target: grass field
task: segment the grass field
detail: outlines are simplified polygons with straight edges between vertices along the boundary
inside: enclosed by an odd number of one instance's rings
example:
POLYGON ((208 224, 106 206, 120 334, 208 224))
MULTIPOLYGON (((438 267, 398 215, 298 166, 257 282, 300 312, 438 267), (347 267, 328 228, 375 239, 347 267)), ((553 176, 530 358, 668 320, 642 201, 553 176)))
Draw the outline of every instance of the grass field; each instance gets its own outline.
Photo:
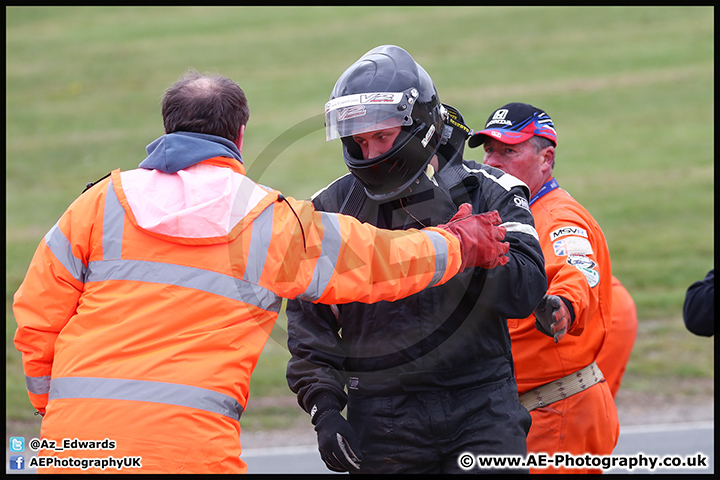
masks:
MULTIPOLYGON (((612 256, 613 270, 635 298, 641 323, 623 389, 654 390, 668 388, 674 379, 714 378, 714 340, 692 336, 684 327, 680 313, 686 288, 714 266, 714 11, 712 7, 89 7, 7 7, 6 12, 6 412, 8 425, 35 421, 25 391, 20 356, 11 343, 15 325, 10 303, 39 241, 89 181, 96 180, 115 168, 132 169, 145 157, 145 146, 163 133, 159 104, 161 95, 187 68, 220 73, 239 82, 249 98, 251 112, 243 152, 249 176, 295 197, 304 199, 346 171, 338 142, 325 143, 321 113, 338 75, 366 51, 387 42, 405 47, 432 76, 443 101, 460 109, 471 128, 482 127, 491 110, 511 101, 529 102, 546 110, 553 117, 559 136, 556 173, 560 184, 586 206, 604 228, 612 256)), ((282 316, 253 377, 252 396, 290 395, 283 376, 287 357, 282 316)), ((466 157, 481 161, 480 150, 467 149, 466 157)), ((243 419, 264 425, 250 410, 243 419)))

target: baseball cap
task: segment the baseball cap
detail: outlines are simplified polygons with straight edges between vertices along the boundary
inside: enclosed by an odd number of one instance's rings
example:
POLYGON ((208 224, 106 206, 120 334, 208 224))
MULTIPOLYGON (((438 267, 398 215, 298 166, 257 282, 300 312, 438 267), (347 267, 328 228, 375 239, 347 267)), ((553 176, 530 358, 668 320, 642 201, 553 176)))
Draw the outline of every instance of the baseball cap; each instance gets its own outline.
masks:
POLYGON ((525 141, 534 136, 544 137, 550 140, 557 146, 556 132, 552 121, 549 115, 543 111, 529 104, 514 102, 497 109, 491 114, 486 123, 484 130, 475 133, 468 139, 468 146, 472 148, 479 146, 489 137, 494 138, 501 142, 514 145, 525 141))

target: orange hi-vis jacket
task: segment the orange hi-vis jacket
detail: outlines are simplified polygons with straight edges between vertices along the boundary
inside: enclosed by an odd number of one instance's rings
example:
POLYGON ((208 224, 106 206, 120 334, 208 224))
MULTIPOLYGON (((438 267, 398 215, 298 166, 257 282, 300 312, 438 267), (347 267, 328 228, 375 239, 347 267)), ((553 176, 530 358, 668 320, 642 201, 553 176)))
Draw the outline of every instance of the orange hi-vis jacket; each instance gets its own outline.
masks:
MULTIPOLYGON (((612 276, 610 256, 603 231, 588 211, 552 179, 531 200, 531 208, 544 257, 548 283, 547 294, 561 296, 571 302, 575 318, 567 334, 558 343, 536 329, 534 315, 524 319, 508 319, 518 391, 521 395, 540 386, 574 373, 596 361, 610 329, 612 318, 612 276)), ((533 422, 527 438, 528 452, 533 452, 610 455, 615 446, 619 433, 616 407, 605 381, 563 400, 531 411, 533 422)), ((531 473, 552 473, 551 469, 531 469, 531 473)))
POLYGON ((18 326, 14 341, 22 356, 31 404, 43 415, 41 438, 61 442, 65 439, 114 442, 113 450, 43 449, 37 454, 57 459, 125 458, 125 468, 69 468, 59 463, 39 465, 38 472, 170 472, 245 472, 247 467, 240 458, 239 419, 248 402, 250 377, 279 313, 283 297, 330 303, 392 301, 445 282, 459 270, 461 261, 459 242, 453 235, 437 228, 409 231, 378 230, 351 217, 315 211, 311 203, 288 198, 247 178, 242 164, 234 158, 213 157, 173 173, 141 168, 122 172, 117 170, 76 199, 39 244, 23 282, 15 295, 13 309, 18 326))

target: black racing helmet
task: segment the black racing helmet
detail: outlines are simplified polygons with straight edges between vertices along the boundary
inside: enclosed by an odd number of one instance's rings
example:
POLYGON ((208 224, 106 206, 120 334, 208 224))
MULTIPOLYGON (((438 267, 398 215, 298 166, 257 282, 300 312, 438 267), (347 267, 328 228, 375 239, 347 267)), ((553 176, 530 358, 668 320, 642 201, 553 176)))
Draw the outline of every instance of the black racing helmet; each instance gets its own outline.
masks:
POLYGON ((431 77, 403 48, 392 45, 385 45, 374 48, 365 54, 339 77, 325 107, 326 141, 342 138, 344 159, 350 171, 364 186, 369 197, 378 200, 389 199, 403 191, 414 182, 425 169, 439 147, 445 112, 431 77), (353 135, 396 126, 402 126, 401 131, 390 150, 374 158, 364 159, 360 147, 353 139, 353 135))

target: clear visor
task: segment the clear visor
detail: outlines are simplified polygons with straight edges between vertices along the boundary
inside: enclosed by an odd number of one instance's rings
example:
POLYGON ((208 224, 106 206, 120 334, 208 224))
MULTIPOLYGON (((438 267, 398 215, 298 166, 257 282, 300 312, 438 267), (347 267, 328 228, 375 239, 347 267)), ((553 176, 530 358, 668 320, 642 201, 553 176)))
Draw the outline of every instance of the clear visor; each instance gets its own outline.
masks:
POLYGON ((325 104, 326 141, 392 127, 412 125, 411 113, 417 96, 417 90, 410 89, 405 92, 383 92, 348 95, 331 100, 325 104))

